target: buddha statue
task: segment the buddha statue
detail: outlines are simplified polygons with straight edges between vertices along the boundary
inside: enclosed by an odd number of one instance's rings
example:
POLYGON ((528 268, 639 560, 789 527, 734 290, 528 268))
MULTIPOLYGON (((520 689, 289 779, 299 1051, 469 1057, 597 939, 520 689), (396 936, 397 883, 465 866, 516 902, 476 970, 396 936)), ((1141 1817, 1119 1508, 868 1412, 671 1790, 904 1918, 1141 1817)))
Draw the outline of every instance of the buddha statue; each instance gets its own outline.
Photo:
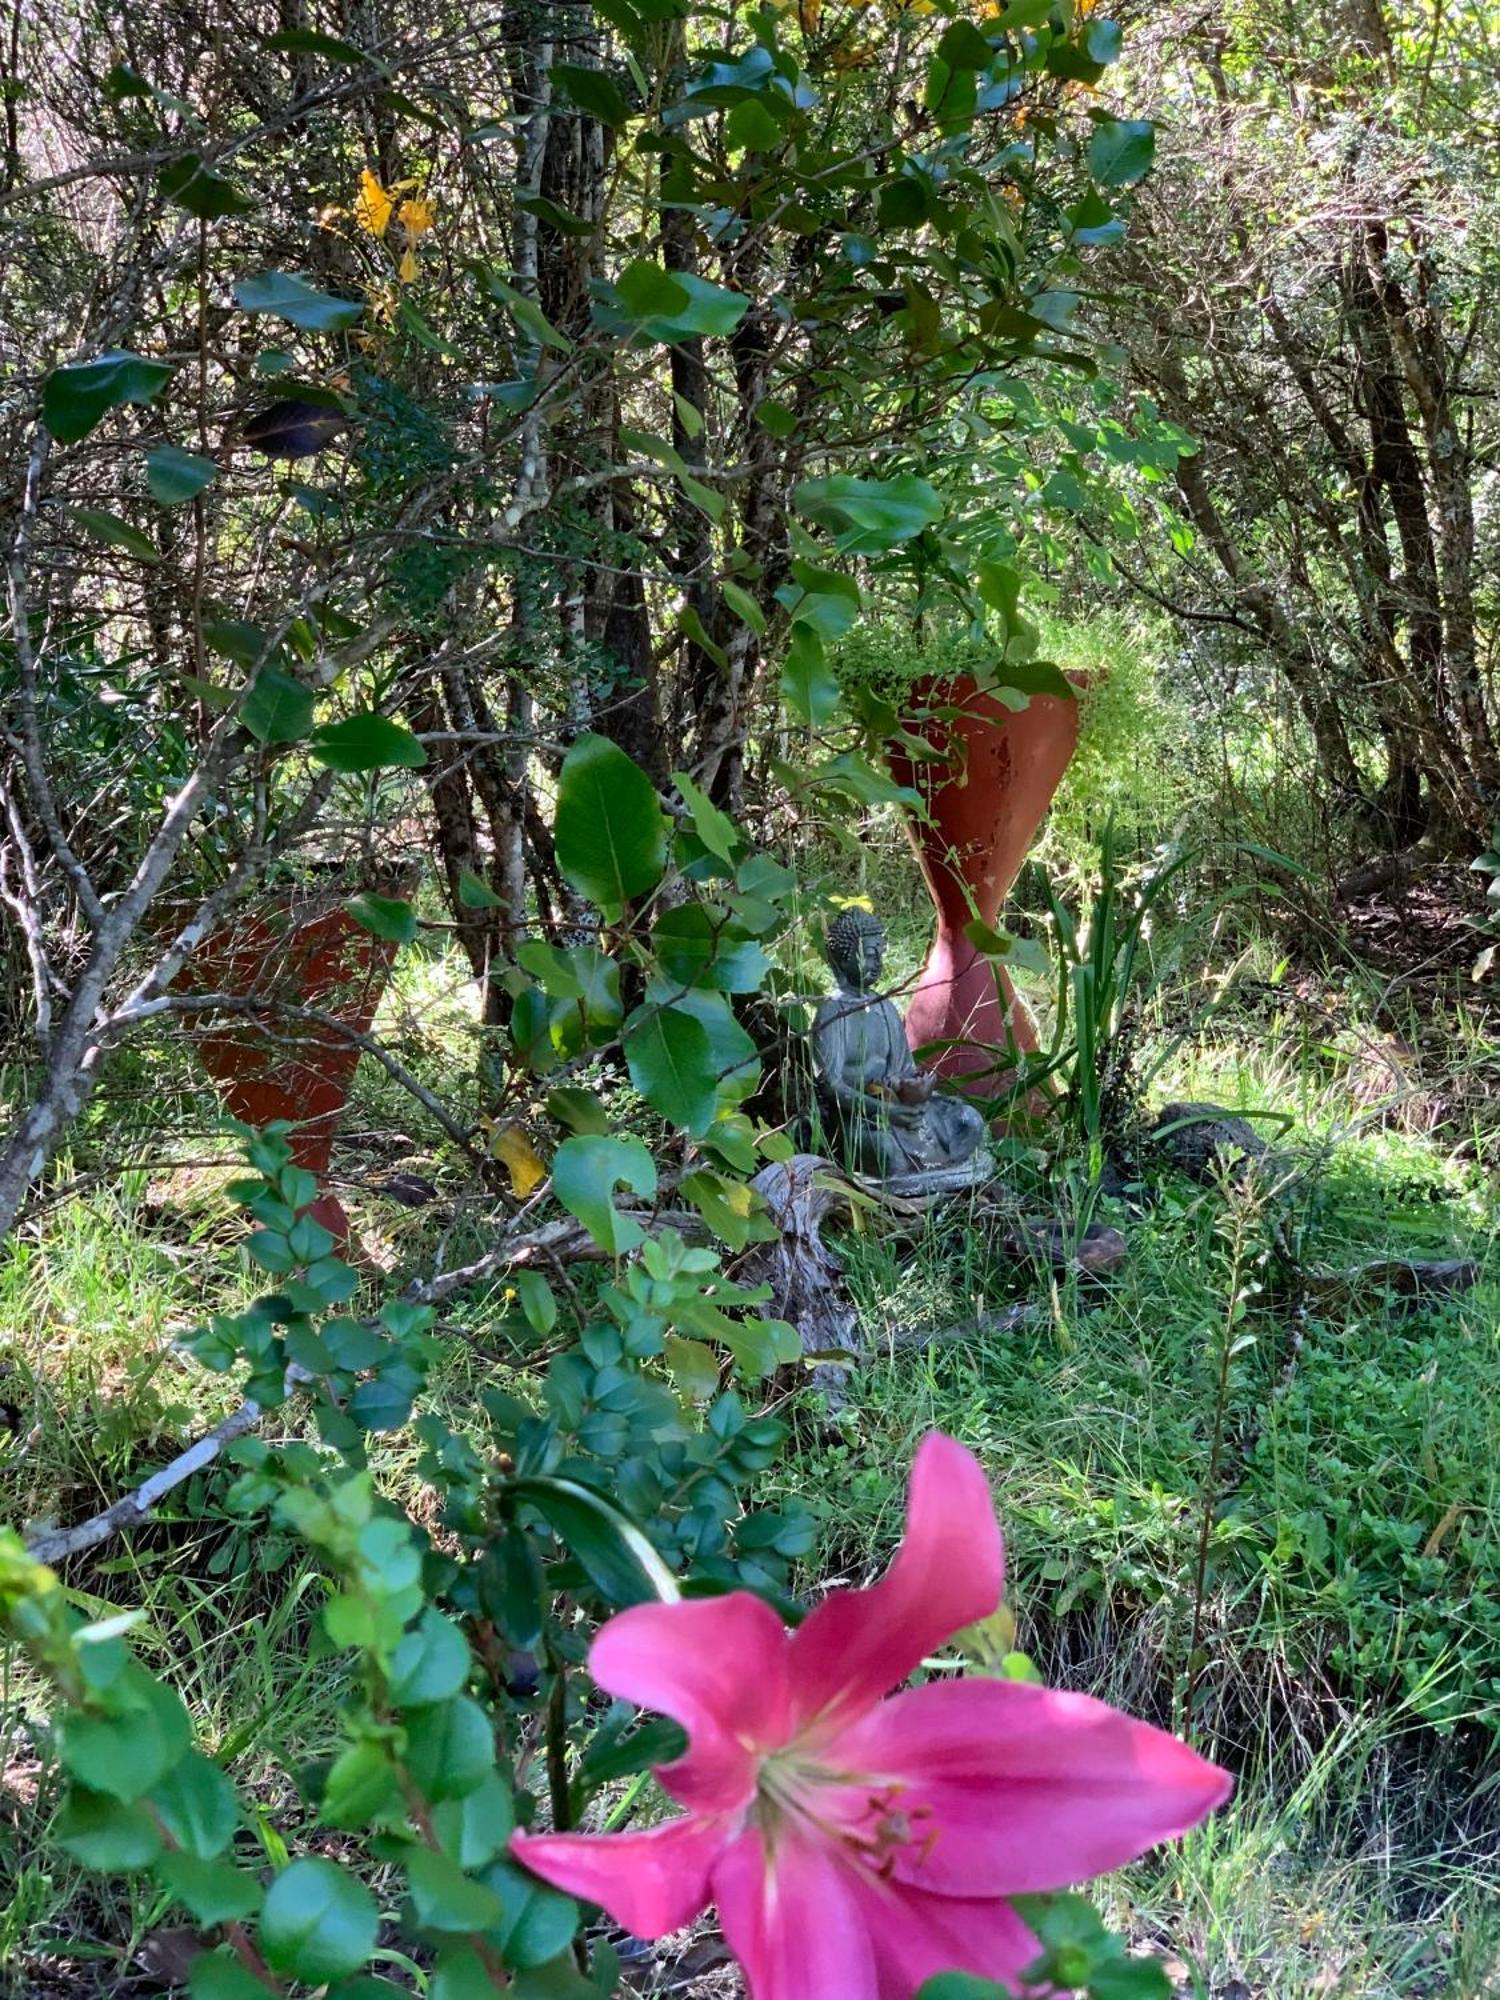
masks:
POLYGON ((819 1006, 812 1030, 814 1064, 822 1113, 850 1168, 886 1179, 963 1165, 979 1151, 987 1133, 981 1114, 963 1098, 939 1094, 936 1076, 918 1066, 908 1045, 901 1016, 893 1003, 875 991, 884 960, 884 928, 870 911, 846 907, 828 928, 827 953, 839 990, 819 1006))

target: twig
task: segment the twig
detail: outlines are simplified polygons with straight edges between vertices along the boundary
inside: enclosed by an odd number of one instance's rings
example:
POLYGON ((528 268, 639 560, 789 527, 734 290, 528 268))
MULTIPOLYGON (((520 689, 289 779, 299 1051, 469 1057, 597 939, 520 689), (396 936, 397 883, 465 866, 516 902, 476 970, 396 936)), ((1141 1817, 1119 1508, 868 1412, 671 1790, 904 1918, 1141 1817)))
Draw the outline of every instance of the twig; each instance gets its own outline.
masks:
MULTIPOLYGON (((98 1514, 75 1526, 42 1534, 27 1544, 27 1554, 35 1561, 53 1564, 105 1541, 122 1530, 143 1523, 163 1497, 214 1460, 227 1445, 257 1426, 263 1414, 261 1404, 248 1398, 225 1419, 134 1490, 98 1514)), ((289 1387, 313 1378, 299 1364, 290 1364, 285 1378, 289 1387)))

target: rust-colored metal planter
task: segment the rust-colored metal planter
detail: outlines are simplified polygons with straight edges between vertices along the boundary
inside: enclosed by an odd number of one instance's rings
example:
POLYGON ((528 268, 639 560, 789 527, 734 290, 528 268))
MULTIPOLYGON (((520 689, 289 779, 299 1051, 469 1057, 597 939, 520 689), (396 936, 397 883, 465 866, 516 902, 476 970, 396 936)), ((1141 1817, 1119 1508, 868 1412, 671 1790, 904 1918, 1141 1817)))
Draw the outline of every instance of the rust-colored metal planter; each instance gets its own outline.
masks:
POLYGON ((932 1068, 980 1097, 1000 1096, 1006 1086, 989 1051, 1010 1041, 1024 1051, 1038 1046, 1030 1017, 1006 975, 963 934, 975 915, 993 927, 1077 746, 1078 703, 1061 695, 1035 694, 1022 711, 1012 711, 966 677, 940 683, 925 681, 913 688, 910 732, 933 745, 936 761, 918 758, 894 743, 889 760, 896 781, 919 791, 929 818, 907 823, 938 916, 937 934, 905 1017, 909 1044, 954 1043, 934 1057, 932 1068))
MULTIPOLYGON (((288 904, 264 914, 244 916, 206 938, 177 983, 199 993, 226 993, 261 1005, 263 1012, 209 1029, 195 1043, 230 1115, 256 1127, 281 1119, 292 1123, 289 1143, 297 1163, 321 1178, 329 1167, 337 1120, 346 1102, 361 1049, 350 1036, 367 1034, 389 976, 395 946, 360 927, 340 903, 288 904), (295 1008, 313 1009, 338 1026, 296 1018, 295 1008)), ((324 1191, 305 1211, 343 1242, 349 1235, 348 1217, 334 1194, 324 1191)))

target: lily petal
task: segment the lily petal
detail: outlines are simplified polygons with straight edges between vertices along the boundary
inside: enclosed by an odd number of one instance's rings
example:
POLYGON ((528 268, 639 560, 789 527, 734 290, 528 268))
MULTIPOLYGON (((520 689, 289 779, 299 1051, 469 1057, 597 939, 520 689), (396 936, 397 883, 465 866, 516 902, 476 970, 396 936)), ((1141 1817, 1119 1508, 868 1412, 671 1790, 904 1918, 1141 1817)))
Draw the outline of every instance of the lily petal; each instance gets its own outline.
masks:
POLYGON ((609 1692, 670 1716, 689 1733, 688 1753, 655 1773, 665 1789, 680 1803, 704 1811, 734 1810, 754 1796, 757 1751, 784 1743, 789 1730, 786 1632, 779 1617, 762 1600, 745 1591, 713 1598, 634 1607, 615 1616, 596 1637, 588 1660, 594 1680, 609 1692))
POLYGON ((972 1454, 946 1435, 934 1432, 922 1442, 915 1459, 910 1484, 905 1537, 884 1578, 868 1589, 835 1591, 825 1598, 791 1637, 790 1670, 798 1722, 849 1720, 907 1678, 925 1656, 957 1631, 994 1613, 1000 1601, 1004 1578, 1003 1545, 985 1475, 972 1454))
POLYGON ((858 1896, 866 1925, 876 1951, 879 2000, 907 2000, 923 1983, 942 1972, 957 1971, 1000 1982, 1018 1993, 1033 1990, 1024 1986, 1020 1974, 1041 1956, 1041 1943, 1008 1902, 997 1898, 969 1900, 932 1894, 865 1875, 858 1896))
POLYGON ((908 1843, 891 1854, 893 1879, 951 1897, 1003 1896, 1057 1890, 1116 1868, 1197 1824, 1230 1795, 1232 1777, 1176 1738, 1087 1696, 1022 1683, 970 1679, 924 1685, 897 1695, 840 1733, 821 1753, 831 1762, 898 1787, 893 1804, 911 1830, 908 1843))
POLYGON ((725 1938, 744 1972, 749 2000, 881 2000, 885 1990, 878 1986, 871 1941, 855 1877, 826 1843, 779 1833, 770 1856, 759 1830, 749 1829, 727 1849, 713 1867, 711 1881, 725 1938))
POLYGON ((710 1902, 709 1871, 733 1833, 723 1821, 691 1815, 673 1819, 647 1831, 597 1835, 513 1833, 509 1852, 520 1864, 553 1886, 599 1906, 634 1936, 654 1940, 689 1923, 710 1902))

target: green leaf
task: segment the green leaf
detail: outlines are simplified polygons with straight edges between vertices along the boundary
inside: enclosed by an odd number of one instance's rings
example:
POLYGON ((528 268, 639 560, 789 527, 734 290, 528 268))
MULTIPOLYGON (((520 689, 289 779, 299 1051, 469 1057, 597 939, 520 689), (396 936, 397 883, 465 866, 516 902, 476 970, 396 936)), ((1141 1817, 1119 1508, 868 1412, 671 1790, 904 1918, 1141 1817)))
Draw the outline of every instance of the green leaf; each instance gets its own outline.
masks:
POLYGON ((494 273, 489 271, 484 278, 489 289, 507 303, 518 325, 539 344, 564 353, 571 352, 571 342, 553 326, 537 303, 494 273))
POLYGON ((685 271, 667 273, 659 264, 637 259, 628 266, 615 285, 616 296, 628 317, 637 322, 643 335, 651 340, 669 343, 700 336, 723 337, 733 332, 748 309, 750 299, 685 271))
POLYGON ((172 367, 123 350, 110 350, 92 360, 60 366, 48 378, 43 392, 42 415, 46 427, 61 444, 74 443, 86 436, 110 409, 126 403, 142 404, 151 401, 171 379, 172 367))
POLYGON ((495 1892, 469 1879, 455 1861, 430 1849, 420 1848, 410 1851, 404 1860, 416 1921, 426 1929, 462 1933, 480 1932, 498 1923, 503 1915, 503 1903, 495 1892))
POLYGON ((668 1122, 696 1134, 712 1120, 717 1106, 717 1074, 707 1034, 695 1017, 674 1008, 645 1005, 633 1014, 624 1029, 623 1046, 631 1079, 638 1091, 668 1122))
POLYGON ((252 1916, 261 1902, 261 1885, 254 1875, 221 1860, 207 1860, 178 1850, 162 1856, 154 1871, 167 1890, 201 1923, 211 1925, 252 1916))
POLYGON ((506 908, 505 900, 491 889, 474 870, 466 867, 459 872, 458 899, 461 907, 470 909, 506 908))
POLYGON ((1096 1963, 1086 1989, 1090 2000, 1172 2000, 1176 1989, 1160 1960, 1122 1955, 1096 1963))
POLYGON ((666 866, 669 828, 653 785, 642 770, 615 743, 600 735, 584 734, 569 749, 560 777, 554 830, 558 866, 571 887, 601 907, 616 908, 654 888, 666 866))
POLYGON ((350 65, 373 63, 374 59, 352 44, 318 31, 305 29, 283 30, 264 39, 263 47, 274 52, 317 54, 330 61, 350 65))
POLYGON ((741 836, 733 821, 714 804, 703 790, 684 772, 674 772, 673 781, 692 816, 695 830, 700 840, 709 851, 725 861, 733 861, 741 836))
POLYGON ((911 539, 941 519, 945 508, 939 495, 929 482, 910 474, 879 480, 841 474, 801 483, 794 492, 794 504, 804 515, 840 536, 840 547, 849 553, 880 553, 911 539))
POLYGON ((612 128, 624 126, 633 114, 617 84, 603 71, 574 64, 556 64, 548 71, 552 82, 575 106, 612 128))
POLYGON ((159 550, 146 534, 120 517, 104 510, 80 507, 69 509, 70 518, 80 527, 103 542, 122 549, 144 561, 155 562, 159 557, 159 550))
POLYGON ((731 110, 725 124, 725 145, 728 150, 769 151, 779 147, 784 136, 783 127, 768 105, 752 97, 746 97, 731 110))
POLYGON ((554 1193, 561 1204, 582 1223, 596 1242, 609 1254, 617 1256, 643 1242, 645 1233, 634 1219, 621 1216, 613 1206, 613 1192, 619 1185, 644 1198, 654 1198, 657 1186, 656 1166, 640 1138, 571 1137, 560 1143, 552 1163, 554 1193))
POLYGON ((998 52, 977 28, 964 20, 954 20, 944 31, 937 44, 936 55, 950 70, 987 70, 998 52))
POLYGON ((725 601, 738 618, 758 636, 764 636, 767 629, 766 616, 757 602, 746 589, 726 578, 719 586, 725 601))
POLYGON ((481 1867, 503 1850, 515 1825, 514 1803, 507 1781, 497 1772, 490 1773, 476 1789, 460 1799, 448 1800, 431 1808, 432 1829, 444 1853, 466 1870, 481 1867))
POLYGON ((239 1800, 228 1777, 213 1761, 194 1750, 181 1760, 151 1794, 151 1802, 176 1846, 202 1859, 212 1859, 226 1848, 243 1820, 239 1800))
POLYGON ((245 727, 261 742, 269 746, 300 741, 308 735, 313 724, 314 700, 312 692, 296 679, 279 669, 269 665, 261 668, 247 691, 241 706, 241 716, 245 727))
POLYGON ((759 989, 770 967, 764 949, 741 927, 720 914, 717 918, 702 903, 692 902, 664 912, 652 930, 652 943, 666 976, 687 985, 703 986, 715 991, 748 993, 759 989))
POLYGON ((762 401, 755 410, 755 419, 774 439, 783 440, 791 436, 797 428, 798 420, 794 411, 773 401, 762 401))
POLYGON ((416 914, 411 905, 400 899, 389 898, 368 892, 346 902, 345 907, 356 923, 377 937, 400 944, 409 943, 417 937, 419 926, 416 914))
POLYGON ((1106 187, 1128 186, 1141 180, 1150 170, 1154 161, 1155 129, 1148 120, 1110 120, 1096 126, 1088 145, 1087 159, 1090 172, 1098 183, 1106 187))
POLYGON ((168 443, 156 447, 147 454, 146 462, 148 487, 153 498, 163 506, 175 506, 193 499, 218 477, 218 467, 212 459, 168 443))
POLYGON ((61 1847, 88 1868, 127 1874, 149 1865, 161 1852, 162 1839, 153 1815, 143 1803, 126 1803, 80 1784, 73 1784, 53 1828, 53 1836, 61 1847))
POLYGON ((101 1715, 70 1709, 56 1728, 57 1749, 63 1766, 73 1778, 126 1804, 135 1802, 159 1783, 191 1747, 191 1729, 186 1711, 178 1697, 136 1663, 130 1661, 109 1688, 113 1711, 101 1715))
POLYGON ((626 312, 635 319, 675 315, 688 307, 688 294, 684 286, 658 263, 638 258, 627 265, 615 283, 616 296, 626 312))
POLYGON ((319 1802, 319 1819, 327 1826, 353 1831, 406 1814, 405 1802, 389 1745, 385 1741, 363 1740, 348 1744, 335 1759, 328 1772, 319 1802))
POLYGON ((949 1972, 937 1976, 924 1982, 915 1995, 915 2000, 1013 2000, 1011 1989, 999 1983, 964 1972, 949 1972))
POLYGON ((406 1718, 406 1748, 404 1761, 410 1777, 428 1801, 437 1802, 461 1798, 478 1790, 495 1769, 495 1745, 493 1728, 483 1709, 468 1696, 459 1696, 440 1704, 412 1710, 406 1718))
POLYGON ((238 1960, 222 1954, 204 1952, 193 1961, 189 1974, 189 1992, 192 2000, 267 2000, 273 1991, 247 1970, 238 1960))
POLYGON ((403 726, 369 711, 318 727, 311 740, 311 754, 316 760, 337 771, 354 773, 391 768, 421 768, 427 764, 427 752, 414 735, 403 726))
POLYGON ((498 1932, 507 1964, 521 1970, 546 1965, 568 1947, 580 1921, 578 1905, 573 1900, 539 1884, 509 1860, 499 1860, 485 1871, 485 1882, 502 1897, 506 1912, 498 1932))
POLYGON ((366 1963, 377 1942, 379 1911, 368 1890, 344 1869, 318 1856, 296 1859, 275 1878, 266 1894, 258 1933, 260 1947, 271 1970, 315 1985, 352 1974, 366 1963))
POLYGON ((799 623, 794 625, 779 684, 782 697, 800 718, 814 727, 821 727, 837 713, 842 697, 840 686, 827 662, 822 640, 810 625, 799 623))
POLYGON ((426 1705, 446 1700, 463 1691, 471 1666, 469 1646, 457 1624, 430 1605, 415 1628, 406 1632, 396 1646, 388 1676, 388 1695, 395 1707, 426 1705))
POLYGON ((522 1269, 515 1272, 515 1283, 527 1321, 537 1333, 544 1337, 551 1332, 557 1321, 558 1313, 556 1298, 546 1278, 536 1271, 522 1269))
POLYGON ((548 1114, 573 1133, 583 1137, 606 1136, 610 1129, 608 1113, 595 1092, 579 1086, 562 1085, 553 1089, 546 1100, 548 1114))
POLYGON ((514 1481, 514 1490, 538 1509, 608 1602, 618 1606, 652 1601, 675 1602, 681 1596, 676 1580, 636 1521, 604 1495, 579 1482, 552 1476, 534 1476, 514 1481))
POLYGON ((233 289, 237 303, 248 312, 273 315, 309 332, 333 332, 351 327, 361 316, 364 308, 360 302, 333 298, 317 290, 297 275, 278 271, 267 271, 236 281, 233 289))
POLYGON ((1085 25, 1082 38, 1085 51, 1090 60, 1102 66, 1108 66, 1118 59, 1122 48, 1122 30, 1117 22, 1107 19, 1091 19, 1085 25))
POLYGON ((162 194, 172 204, 203 220, 214 220, 253 212, 257 204, 232 182, 204 165, 198 155, 190 153, 169 163, 160 173, 157 183, 162 194))

